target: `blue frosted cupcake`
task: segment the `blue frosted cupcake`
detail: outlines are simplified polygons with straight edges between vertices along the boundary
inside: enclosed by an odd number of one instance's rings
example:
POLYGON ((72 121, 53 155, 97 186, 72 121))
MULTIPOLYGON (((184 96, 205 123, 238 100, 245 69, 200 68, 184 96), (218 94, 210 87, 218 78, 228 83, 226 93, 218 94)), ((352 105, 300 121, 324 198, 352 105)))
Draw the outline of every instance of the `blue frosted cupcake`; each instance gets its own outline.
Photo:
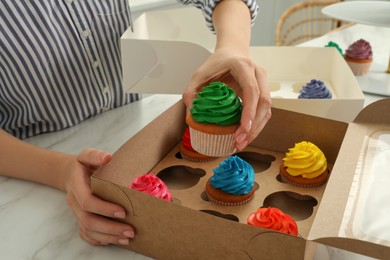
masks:
POLYGON ((221 162, 219 167, 213 169, 214 175, 207 181, 206 190, 209 200, 222 205, 231 206, 244 204, 253 198, 255 190, 254 180, 255 178, 255 173, 253 167, 248 163, 239 157, 237 156, 230 156, 225 161, 221 162))
POLYGON ((322 81, 313 79, 305 85, 300 91, 300 93, 298 97, 300 99, 330 99, 332 98, 332 94, 328 87, 322 82, 322 81))

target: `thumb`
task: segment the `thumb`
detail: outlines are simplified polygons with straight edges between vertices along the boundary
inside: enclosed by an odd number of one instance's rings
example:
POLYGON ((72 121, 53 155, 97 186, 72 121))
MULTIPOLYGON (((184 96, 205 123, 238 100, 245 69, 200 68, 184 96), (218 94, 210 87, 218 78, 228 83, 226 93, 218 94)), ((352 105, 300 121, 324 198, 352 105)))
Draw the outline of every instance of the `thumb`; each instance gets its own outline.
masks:
POLYGON ((109 153, 103 151, 90 148, 87 148, 80 153, 77 158, 79 162, 88 167, 92 167, 95 168, 100 167, 107 164, 108 163, 112 160, 112 155, 109 153))
POLYGON ((183 101, 186 107, 186 110, 187 114, 190 113, 190 109, 194 106, 193 105, 192 101, 197 98, 197 92, 192 88, 187 88, 187 90, 182 94, 183 101))

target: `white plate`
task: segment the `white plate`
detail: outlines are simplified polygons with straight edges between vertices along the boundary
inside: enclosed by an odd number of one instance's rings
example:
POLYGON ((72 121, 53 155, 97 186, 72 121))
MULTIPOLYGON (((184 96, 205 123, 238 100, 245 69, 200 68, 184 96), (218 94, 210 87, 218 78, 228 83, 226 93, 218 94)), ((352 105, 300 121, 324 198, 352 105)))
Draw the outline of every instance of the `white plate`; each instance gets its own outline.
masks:
POLYGON ((346 21, 359 23, 363 24, 379 26, 386 27, 390 27, 390 1, 349 1, 345 2, 342 2, 330 5, 323 8, 322 11, 324 14, 334 18, 346 21))
POLYGON ((377 94, 385 96, 390 96, 390 73, 385 72, 386 68, 382 65, 385 63, 378 63, 374 61, 368 73, 360 76, 356 76, 358 82, 363 92, 373 94, 377 94))

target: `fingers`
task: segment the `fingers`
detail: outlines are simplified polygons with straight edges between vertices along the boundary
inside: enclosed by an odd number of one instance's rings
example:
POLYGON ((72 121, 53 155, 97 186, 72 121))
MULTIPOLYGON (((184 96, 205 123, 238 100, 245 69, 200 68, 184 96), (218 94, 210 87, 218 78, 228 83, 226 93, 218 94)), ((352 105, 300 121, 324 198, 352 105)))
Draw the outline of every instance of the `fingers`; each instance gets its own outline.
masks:
POLYGON ((253 124, 252 123, 252 128, 248 135, 248 143, 252 142, 258 135, 264 127, 271 117, 271 103, 272 103, 268 87, 268 81, 267 83, 266 73, 265 69, 258 67, 256 70, 256 76, 258 84, 260 90, 260 94, 257 101, 257 107, 253 124))
MULTIPOLYGON (((73 211, 78 221, 80 228, 80 236, 85 240, 90 243, 94 245, 105 245, 109 244, 128 245, 135 232, 133 227, 127 224, 121 223, 94 213, 89 210, 89 207, 84 207, 78 203, 78 200, 72 194, 68 194, 67 200, 69 205, 73 211)), ((109 206, 110 203, 102 201, 105 204, 109 206)), ((90 205, 92 200, 89 200, 89 203, 84 205, 90 205)), ((112 204, 113 207, 117 205, 112 204)), ((100 199, 94 197, 98 200, 100 199)))
POLYGON ((242 66, 238 66, 232 72, 233 75, 240 87, 241 95, 243 102, 243 109, 241 119, 241 124, 235 133, 236 141, 236 146, 238 150, 242 150, 255 139, 268 121, 271 115, 271 100, 269 92, 265 69, 258 66, 249 59, 248 59, 241 63, 242 66))
POLYGON ((78 155, 75 162, 71 168, 66 187, 67 193, 67 202, 77 218, 80 226, 80 236, 88 242, 94 245, 116 244, 127 245, 132 237, 134 237, 134 228, 130 225, 118 222, 112 219, 121 219, 126 218, 125 209, 118 205, 100 199, 93 194, 91 189, 90 176, 96 169, 108 163, 112 159, 111 155, 105 152, 93 149, 86 149, 78 155))

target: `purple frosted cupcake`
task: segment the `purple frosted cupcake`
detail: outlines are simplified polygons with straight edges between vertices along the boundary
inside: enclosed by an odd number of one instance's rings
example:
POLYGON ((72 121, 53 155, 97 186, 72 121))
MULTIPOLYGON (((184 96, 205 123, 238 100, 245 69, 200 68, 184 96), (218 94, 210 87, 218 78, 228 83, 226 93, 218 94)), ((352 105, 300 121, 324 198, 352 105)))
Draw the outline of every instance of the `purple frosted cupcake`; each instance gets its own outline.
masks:
POLYGON ((346 61, 355 75, 361 75, 366 74, 369 70, 371 66, 373 60, 373 56, 372 49, 370 43, 363 39, 360 39, 349 46, 345 53, 344 57, 346 61))
POLYGON ((332 98, 332 94, 330 90, 328 88, 322 81, 313 79, 305 85, 300 91, 300 93, 298 97, 300 99, 330 99, 332 98))

